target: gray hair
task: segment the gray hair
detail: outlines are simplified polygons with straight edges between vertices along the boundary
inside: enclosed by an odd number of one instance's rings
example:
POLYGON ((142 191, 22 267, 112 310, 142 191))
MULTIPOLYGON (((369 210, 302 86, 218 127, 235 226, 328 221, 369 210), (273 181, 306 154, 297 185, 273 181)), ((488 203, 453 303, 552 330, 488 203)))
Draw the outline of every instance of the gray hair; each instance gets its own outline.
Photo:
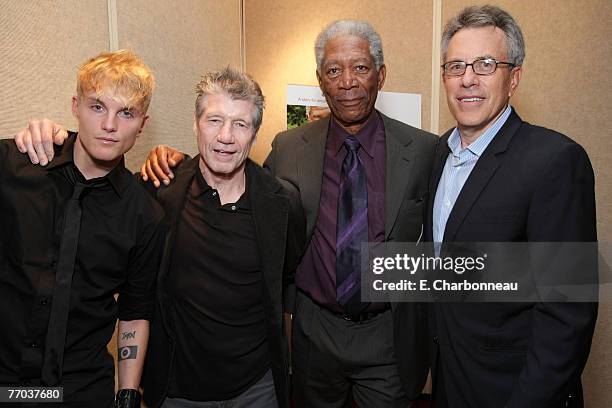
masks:
POLYGON ((209 72, 203 75, 201 80, 196 86, 196 99, 195 103, 196 121, 200 118, 206 108, 207 96, 214 94, 225 94, 234 100, 242 100, 252 102, 255 107, 253 114, 253 134, 257 132, 262 122, 264 103, 264 98, 260 86, 248 75, 228 66, 222 70, 214 72, 209 72))
POLYGON ((521 29, 512 16, 504 10, 496 6, 490 5, 484 5, 480 6, 473 6, 465 8, 457 15, 448 21, 442 34, 441 47, 443 60, 446 61, 448 45, 452 37, 460 30, 464 28, 492 26, 501 29, 504 33, 506 38, 507 54, 510 63, 520 66, 522 65, 525 57, 525 46, 521 29))
POLYGON ((328 41, 339 36, 350 35, 362 38, 368 42, 369 46, 369 50, 375 65, 377 72, 384 64, 384 58, 382 45, 382 41, 378 33, 374 29, 370 23, 364 21, 352 20, 337 20, 325 27, 319 34, 315 42, 315 54, 317 65, 317 72, 321 75, 321 69, 325 47, 328 41))

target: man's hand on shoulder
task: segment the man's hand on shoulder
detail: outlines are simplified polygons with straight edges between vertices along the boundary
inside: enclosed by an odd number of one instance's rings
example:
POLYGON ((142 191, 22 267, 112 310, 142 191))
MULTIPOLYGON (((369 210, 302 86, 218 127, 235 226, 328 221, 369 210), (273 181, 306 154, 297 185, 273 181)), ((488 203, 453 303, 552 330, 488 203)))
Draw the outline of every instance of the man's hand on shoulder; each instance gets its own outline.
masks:
POLYGON ((142 166, 140 172, 143 180, 152 182, 157 187, 161 186, 160 180, 166 185, 170 185, 170 180, 174 178, 174 175, 171 169, 175 167, 184 160, 185 154, 167 145, 158 145, 150 151, 146 160, 142 166))
POLYGON ((62 145, 68 136, 67 132, 60 124, 56 123, 49 119, 45 118, 41 120, 37 119, 33 119, 28 122, 27 126, 15 135, 14 140, 17 147, 20 152, 28 154, 32 163, 44 166, 53 159, 54 155, 53 144, 62 145))

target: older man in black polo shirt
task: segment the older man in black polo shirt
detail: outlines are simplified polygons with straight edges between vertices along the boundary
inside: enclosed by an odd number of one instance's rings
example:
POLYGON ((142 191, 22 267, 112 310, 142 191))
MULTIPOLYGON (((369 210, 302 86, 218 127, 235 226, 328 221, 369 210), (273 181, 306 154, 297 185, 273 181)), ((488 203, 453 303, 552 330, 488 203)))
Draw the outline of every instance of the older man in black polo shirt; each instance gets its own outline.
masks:
MULTIPOLYGON (((152 407, 213 407, 256 408, 289 407, 289 358, 283 318, 283 303, 291 303, 293 275, 303 249, 305 237, 305 222, 297 191, 287 189, 247 157, 262 121, 264 100, 259 85, 248 76, 230 68, 207 74, 198 85, 194 116, 199 155, 181 165, 176 172, 175 183, 153 192, 166 211, 169 230, 159 275, 157 309, 151 328, 149 351, 144 379, 145 401, 152 407)), ((51 140, 51 132, 43 126, 34 126, 47 142, 51 140)), ((25 151, 23 139, 24 133, 18 135, 17 141, 25 151)))
POLYGON ((12 140, 0 141, 0 291, 0 386, 63 386, 63 406, 108 408, 112 404, 115 384, 113 359, 106 349, 119 317, 119 392, 116 406, 140 407, 138 389, 149 333, 149 320, 153 312, 155 276, 162 239, 161 230, 162 210, 124 166, 123 154, 131 148, 147 119, 146 113, 154 86, 152 72, 130 51, 99 54, 81 66, 78 73, 77 94, 72 100, 72 111, 79 124, 79 133, 70 135, 64 145, 56 149, 57 158, 47 167, 32 166, 27 157, 17 151, 12 140))
POLYGON ((197 86, 194 126, 198 142, 199 155, 183 164, 176 172, 175 184, 157 190, 157 198, 167 211, 171 229, 160 271, 160 305, 152 330, 150 356, 145 372, 145 399, 152 407, 215 407, 226 406, 250 408, 289 407, 288 350, 283 323, 283 303, 303 246, 305 224, 297 193, 283 188, 280 183, 247 158, 262 120, 264 99, 258 84, 245 74, 226 67, 223 71, 206 74, 197 86))

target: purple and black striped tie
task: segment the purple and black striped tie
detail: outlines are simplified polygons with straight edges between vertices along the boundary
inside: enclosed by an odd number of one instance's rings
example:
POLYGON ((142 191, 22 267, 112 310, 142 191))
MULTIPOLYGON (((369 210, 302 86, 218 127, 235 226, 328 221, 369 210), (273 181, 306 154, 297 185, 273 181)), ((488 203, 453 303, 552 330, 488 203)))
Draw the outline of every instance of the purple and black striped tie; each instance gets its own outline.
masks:
POLYGON ((361 242, 368 242, 367 183, 367 177, 366 170, 357 152, 360 146, 359 142, 354 136, 350 135, 345 140, 344 145, 347 149, 347 153, 342 164, 339 191, 337 218, 336 263, 336 292, 337 300, 347 314, 358 315, 367 307, 367 303, 361 303, 361 277, 360 272, 361 256, 361 242))

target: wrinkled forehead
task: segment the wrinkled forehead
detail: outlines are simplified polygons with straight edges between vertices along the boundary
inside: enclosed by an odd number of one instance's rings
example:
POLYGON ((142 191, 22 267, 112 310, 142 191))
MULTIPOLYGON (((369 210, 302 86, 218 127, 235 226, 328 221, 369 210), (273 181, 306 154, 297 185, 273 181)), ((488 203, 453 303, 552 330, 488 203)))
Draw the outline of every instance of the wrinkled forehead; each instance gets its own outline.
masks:
POLYGON ((361 37, 354 35, 348 35, 344 34, 331 38, 326 44, 324 48, 323 59, 323 64, 342 60, 365 59, 373 62, 373 58, 370 52, 370 46, 368 41, 361 37))
POLYGON ((248 99, 237 98, 228 94, 223 92, 224 93, 212 93, 205 96, 202 100, 203 107, 202 114, 207 116, 210 115, 218 115, 230 118, 239 118, 251 122, 257 113, 257 108, 254 102, 248 99))

